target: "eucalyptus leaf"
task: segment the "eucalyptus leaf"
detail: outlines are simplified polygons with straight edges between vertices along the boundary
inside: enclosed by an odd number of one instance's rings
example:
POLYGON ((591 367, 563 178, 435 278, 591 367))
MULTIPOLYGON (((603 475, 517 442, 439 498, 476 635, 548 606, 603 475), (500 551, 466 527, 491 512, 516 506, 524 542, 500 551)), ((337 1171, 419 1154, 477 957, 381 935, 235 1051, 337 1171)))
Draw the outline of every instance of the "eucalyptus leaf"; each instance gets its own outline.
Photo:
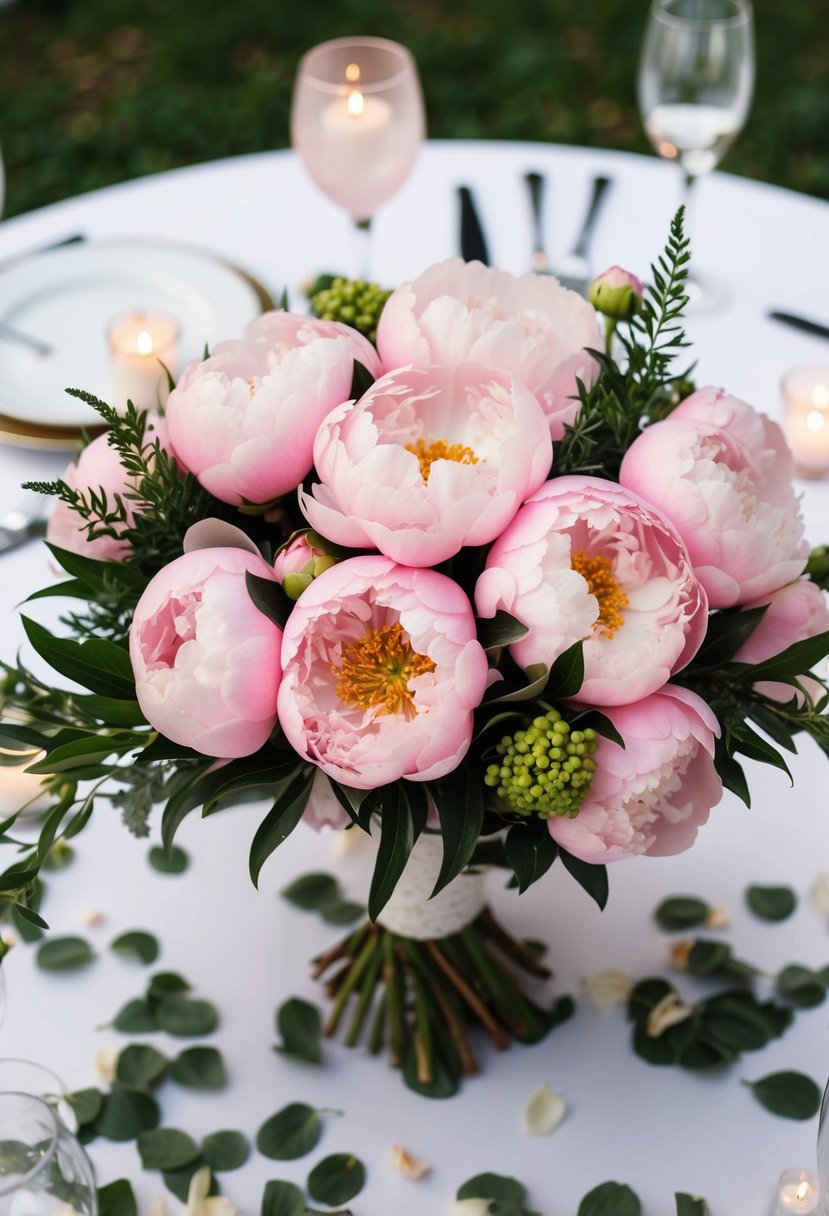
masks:
POLYGON ((136 958, 141 962, 148 965, 156 961, 160 949, 158 940, 153 934, 143 931, 130 931, 119 936, 111 944, 111 949, 120 954, 136 958))
POLYGON ((233 1130, 221 1130, 205 1136, 201 1146, 201 1154, 214 1172, 226 1172, 240 1168, 248 1160, 250 1153, 250 1146, 246 1137, 240 1132, 233 1130))
POLYGON ((654 915, 657 922, 663 929, 671 932, 685 930, 698 926, 704 922, 710 910, 710 905, 697 897, 685 895, 667 898, 660 903, 656 909, 654 915))
POLYGON ((268 1181, 265 1186, 261 1211, 261 1216, 305 1216, 306 1210, 305 1200, 301 1191, 293 1183, 285 1181, 268 1181))
POLYGON ((676 1216, 710 1216, 710 1209, 705 1199, 698 1197, 682 1193, 675 1193, 676 1207, 676 1216))
POLYGON ((176 1082, 187 1087, 204 1090, 220 1090, 226 1083, 226 1072, 223 1058, 219 1051, 212 1047, 191 1047, 182 1052, 170 1063, 170 1076, 176 1082))
POLYGON ((102 1108, 104 1095, 96 1088, 89 1088, 77 1091, 67 1095, 67 1100, 74 1114, 79 1127, 83 1127, 95 1122, 102 1108))
POLYGON ((42 970, 53 971, 69 971, 84 967, 94 961, 96 956, 91 946, 85 939, 75 936, 48 939, 39 946, 36 956, 36 963, 42 970))
POLYGON ((102 1108, 93 1126, 97 1134, 113 1141, 126 1141, 135 1139, 140 1132, 150 1130, 158 1126, 160 1115, 158 1104, 151 1095, 142 1090, 115 1082, 103 1099, 102 1108))
POLYGON ((765 886, 753 885, 746 890, 746 901, 749 908, 755 916, 766 921, 777 922, 785 920, 794 912, 797 905, 797 897, 794 891, 786 886, 765 886))
POLYGON ((154 1005, 145 998, 136 998, 127 1002, 116 1015, 112 1024, 114 1029, 126 1034, 135 1034, 152 1033, 159 1028, 154 1005))
POLYGON ((199 1156, 199 1149, 190 1136, 184 1132, 173 1128, 157 1128, 140 1132, 137 1138, 137 1146, 143 1168, 150 1170, 175 1170, 184 1168, 194 1162, 199 1156))
POLYGON ((809 1008, 819 1006, 826 997, 826 983, 823 974, 798 964, 789 964, 776 976, 776 986, 779 993, 785 996, 799 1008, 809 1008))
POLYGON ((165 1056, 151 1046, 142 1044, 130 1044, 119 1053, 116 1069, 116 1077, 121 1083, 138 1088, 150 1088, 162 1079, 167 1069, 168 1062, 165 1056))
POLYGON ((759 1102, 772 1113, 787 1118, 797 1120, 806 1120, 811 1118, 818 1112, 821 1101, 821 1091, 816 1083, 806 1075, 793 1071, 781 1071, 752 1082, 744 1080, 743 1083, 750 1088, 759 1102))
POLYGON ((149 863, 157 872, 172 875, 182 874, 189 866, 189 858, 186 852, 180 847, 173 845, 167 850, 162 846, 154 846, 149 850, 148 857, 149 863))
MULTIPOLYGON (((190 1183, 194 1174, 208 1164, 200 1154, 195 1159, 187 1165, 175 1170, 165 1170, 161 1172, 166 1187, 183 1203, 187 1202, 190 1183)), ((219 1185, 212 1173, 208 1194, 212 1196, 219 1193, 219 1185)))
POLYGON ((152 1002, 156 1002, 170 995, 185 993, 191 990, 191 986, 185 978, 174 972, 157 972, 151 978, 147 990, 147 999, 152 1002))
POLYGON ((277 1030, 282 1037, 282 1043, 275 1047, 276 1051, 289 1057, 316 1064, 322 1063, 321 1041, 322 1027, 322 1017, 317 1007, 308 1001, 296 997, 289 999, 281 1005, 277 1012, 276 1019, 277 1030))
POLYGON ((634 1191, 626 1185, 612 1181, 608 1181, 591 1190, 582 1200, 579 1206, 577 1216, 640 1216, 642 1210, 640 1200, 634 1191))
POLYGON ((214 1005, 206 1000, 193 998, 181 994, 173 993, 160 1000, 156 1012, 158 1028, 176 1037, 198 1037, 212 1033, 219 1025, 219 1014, 214 1005))
POLYGON ((479 1198, 509 1204, 522 1205, 526 1193, 526 1189, 523 1184, 513 1178, 492 1173, 482 1173, 468 1180, 458 1189, 456 1197, 458 1200, 479 1198))
POLYGON ((307 1188, 313 1199, 331 1206, 342 1205, 356 1196, 365 1186, 366 1171, 362 1162, 352 1154, 340 1153, 328 1156, 318 1163, 310 1172, 307 1182, 307 1188))
POLYGON ((280 892, 282 897, 295 906, 304 910, 319 911, 329 903, 338 901, 341 897, 340 885, 335 877, 329 874, 320 872, 313 872, 299 876, 280 892))
POLYGON ((130 1183, 125 1179, 119 1179, 97 1189, 98 1216, 138 1216, 138 1210, 134 1194, 130 1183))
POLYGON ((405 1085, 414 1092, 432 1099, 446 1099, 455 1095, 459 1088, 459 1079, 457 1073, 448 1067, 439 1052, 435 1051, 432 1066, 432 1081, 423 1081, 419 1078, 417 1056, 413 1042, 409 1042, 404 1056, 402 1074, 405 1085))
POLYGON ((304 1156, 315 1148, 319 1140, 322 1128, 318 1111, 303 1103, 291 1103, 270 1117, 260 1128, 256 1137, 257 1148, 266 1157, 276 1160, 291 1160, 304 1156))

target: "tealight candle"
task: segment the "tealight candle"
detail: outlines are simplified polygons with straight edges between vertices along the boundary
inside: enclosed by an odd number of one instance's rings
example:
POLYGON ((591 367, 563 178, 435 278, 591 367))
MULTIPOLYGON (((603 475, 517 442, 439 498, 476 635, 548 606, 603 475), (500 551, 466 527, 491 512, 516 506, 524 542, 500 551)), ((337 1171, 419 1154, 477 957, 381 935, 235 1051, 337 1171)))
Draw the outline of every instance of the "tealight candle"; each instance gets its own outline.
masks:
POLYGON ((378 164, 382 165, 389 154, 389 137, 392 118, 392 107, 386 100, 362 91, 359 85, 359 67, 351 63, 346 70, 347 83, 343 85, 343 94, 325 105, 320 118, 322 139, 325 145, 325 155, 330 161, 333 157, 339 172, 352 178, 375 171, 378 164), (348 83, 350 71, 352 83, 348 83))
POLYGON ((779 1178, 775 1199, 770 1216, 817 1216, 820 1210, 819 1181, 815 1175, 805 1170, 790 1169, 783 1172, 779 1178))
POLYGON ((829 366, 807 365, 793 369, 784 376, 782 383, 785 405, 785 429, 787 438, 798 472, 804 477, 821 477, 829 474, 829 366))
POLYGON ((42 791, 40 775, 28 773, 24 770, 44 754, 33 755, 29 754, 23 762, 19 764, 6 761, 19 754, 0 748, 3 761, 0 765, 0 820, 4 819, 26 806, 26 814, 32 814, 44 809, 49 805, 50 797, 42 791))
POLYGON ((173 377, 177 374, 179 329, 173 317, 158 313, 135 312, 121 315, 112 322, 107 333, 111 355, 113 400, 118 411, 124 413, 128 399, 139 409, 154 409, 163 404, 168 394, 167 369, 173 377))

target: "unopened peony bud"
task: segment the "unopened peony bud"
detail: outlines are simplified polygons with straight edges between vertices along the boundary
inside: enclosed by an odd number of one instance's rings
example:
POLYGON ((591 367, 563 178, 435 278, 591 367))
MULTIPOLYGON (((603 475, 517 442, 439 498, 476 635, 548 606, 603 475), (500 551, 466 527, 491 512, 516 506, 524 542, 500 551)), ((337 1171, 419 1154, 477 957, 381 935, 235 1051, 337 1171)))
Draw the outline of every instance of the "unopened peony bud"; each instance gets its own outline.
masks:
POLYGON ((296 601, 313 580, 336 563, 336 558, 322 549, 309 543, 308 533, 303 532, 295 536, 277 555, 274 562, 274 573, 289 598, 296 601))
POLYGON ((595 278, 588 289, 588 300, 599 313, 615 321, 629 320, 640 311, 644 290, 643 285, 637 277, 618 266, 613 266, 595 278))

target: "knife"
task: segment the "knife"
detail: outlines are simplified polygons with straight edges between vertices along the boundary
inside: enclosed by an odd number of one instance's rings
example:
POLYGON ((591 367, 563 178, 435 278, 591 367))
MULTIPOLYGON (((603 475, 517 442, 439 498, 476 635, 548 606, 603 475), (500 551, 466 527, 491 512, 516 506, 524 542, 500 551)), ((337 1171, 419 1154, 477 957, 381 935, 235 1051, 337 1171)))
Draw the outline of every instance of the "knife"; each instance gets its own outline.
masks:
POLYGON ((767 315, 772 319, 813 335, 829 339, 829 325, 780 310, 770 310, 767 315))
POLYGON ((466 262, 477 260, 489 266, 489 257, 485 238, 471 190, 466 186, 458 186, 458 192, 460 207, 460 247, 461 255, 466 262))

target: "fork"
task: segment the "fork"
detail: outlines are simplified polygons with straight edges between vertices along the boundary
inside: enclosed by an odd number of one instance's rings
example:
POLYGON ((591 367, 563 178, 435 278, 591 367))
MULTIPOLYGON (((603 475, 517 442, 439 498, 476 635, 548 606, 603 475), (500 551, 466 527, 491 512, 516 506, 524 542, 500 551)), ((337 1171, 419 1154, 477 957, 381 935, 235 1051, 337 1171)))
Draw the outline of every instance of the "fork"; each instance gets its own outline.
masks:
POLYGON ((4 553, 42 535, 45 530, 44 506, 47 500, 45 495, 32 491, 14 507, 4 514, 0 515, 0 554, 4 553))
POLYGON ((588 255, 592 234, 608 190, 612 183, 610 178, 600 175, 593 179, 590 201, 581 229, 573 249, 558 263, 553 272, 564 286, 583 295, 591 282, 591 274, 588 255))

